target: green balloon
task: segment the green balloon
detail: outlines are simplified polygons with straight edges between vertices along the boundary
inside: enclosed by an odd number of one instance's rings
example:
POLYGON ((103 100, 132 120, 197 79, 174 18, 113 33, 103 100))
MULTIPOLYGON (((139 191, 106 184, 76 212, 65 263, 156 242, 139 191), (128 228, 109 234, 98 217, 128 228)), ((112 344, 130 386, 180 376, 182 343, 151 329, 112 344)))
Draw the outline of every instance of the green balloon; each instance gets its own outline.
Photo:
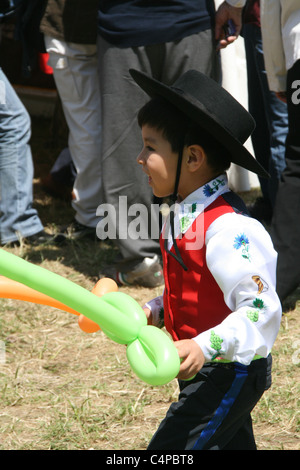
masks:
POLYGON ((163 331, 153 326, 148 325, 141 328, 138 338, 127 347, 127 358, 133 370, 137 376, 147 383, 154 386, 166 384, 175 378, 179 372, 180 364, 179 356, 173 343, 163 331))
POLYGON ((117 292, 111 292, 99 297, 69 280, 46 269, 28 262, 2 249, 0 249, 0 274, 8 278, 23 284, 64 304, 98 324, 103 332, 116 342, 127 345, 127 358, 136 375, 150 385, 162 385, 167 383, 177 376, 180 365, 178 353, 173 343, 164 332, 153 326, 148 326, 146 317, 143 310, 133 298, 123 293, 117 292))
POLYGON ((123 333, 128 322, 134 324, 136 329, 136 338, 141 327, 147 325, 147 319, 143 310, 137 302, 131 297, 121 292, 111 292, 103 295, 101 298, 105 303, 119 310, 118 315, 119 315, 117 329, 110 331, 101 327, 102 331, 111 339, 116 342, 122 344, 127 344, 128 342, 124 337, 124 333, 123 333))
POLYGON ((2 249, 0 253, 0 274, 28 286, 63 303, 85 316, 99 325, 101 329, 113 332, 119 331, 123 344, 127 344, 136 339, 140 326, 133 322, 125 321, 122 322, 122 332, 119 327, 120 319, 120 311, 114 306, 104 302, 102 298, 98 297, 84 288, 61 276, 39 266, 30 263, 2 249))

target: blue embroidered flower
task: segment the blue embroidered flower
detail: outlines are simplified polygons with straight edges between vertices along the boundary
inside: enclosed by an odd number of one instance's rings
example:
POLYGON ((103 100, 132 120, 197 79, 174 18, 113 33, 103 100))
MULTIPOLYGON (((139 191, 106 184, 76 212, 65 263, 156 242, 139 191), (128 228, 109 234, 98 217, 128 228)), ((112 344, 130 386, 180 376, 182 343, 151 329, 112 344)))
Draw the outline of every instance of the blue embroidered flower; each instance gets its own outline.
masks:
POLYGON ((249 240, 245 234, 242 234, 235 237, 233 247, 237 250, 241 248, 242 248, 242 257, 249 260, 250 262, 249 244, 249 240))
POLYGON ((242 235, 236 236, 234 246, 235 249, 238 249, 249 244, 249 241, 245 234, 240 234, 242 235))
POLYGON ((208 184, 205 185, 203 189, 203 192, 206 197, 210 197, 212 195, 216 192, 217 192, 220 186, 224 186, 225 185, 225 181, 222 179, 217 179, 212 182, 213 187, 212 187, 208 184))
POLYGON ((203 192, 206 197, 210 197, 213 193, 214 195, 215 189, 213 188, 211 188, 209 184, 206 184, 203 189, 203 192))

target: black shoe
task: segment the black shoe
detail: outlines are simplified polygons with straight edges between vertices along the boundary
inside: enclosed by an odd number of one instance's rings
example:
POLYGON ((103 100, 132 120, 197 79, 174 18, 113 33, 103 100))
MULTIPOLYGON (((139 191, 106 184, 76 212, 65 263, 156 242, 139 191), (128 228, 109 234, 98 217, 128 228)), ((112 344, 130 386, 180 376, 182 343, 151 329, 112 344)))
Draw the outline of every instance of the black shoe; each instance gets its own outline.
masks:
POLYGON ((76 241, 85 238, 92 239, 96 239, 96 228, 92 228, 81 224, 75 220, 73 222, 66 226, 62 228, 60 232, 55 236, 54 241, 56 243, 63 243, 64 241, 71 240, 76 241))
POLYGON ((18 240, 7 243, 6 246, 11 247, 19 246, 22 244, 27 244, 33 246, 37 246, 47 244, 53 242, 54 237, 43 230, 33 235, 26 237, 22 237, 18 240))

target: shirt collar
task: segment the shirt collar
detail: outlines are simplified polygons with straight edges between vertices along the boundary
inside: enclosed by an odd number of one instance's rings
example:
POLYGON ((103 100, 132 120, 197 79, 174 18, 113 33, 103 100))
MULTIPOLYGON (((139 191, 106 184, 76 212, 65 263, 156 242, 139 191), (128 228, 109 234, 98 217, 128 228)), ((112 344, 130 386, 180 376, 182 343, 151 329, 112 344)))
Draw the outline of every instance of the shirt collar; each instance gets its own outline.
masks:
MULTIPOLYGON (((187 196, 184 200, 179 203, 176 203, 174 208, 175 212, 174 219, 174 233, 176 238, 187 231, 197 217, 213 202, 222 194, 229 191, 227 175, 225 173, 220 175, 199 188, 187 196)), ((170 248, 173 242, 171 235, 169 230, 168 244, 170 248)))
POLYGON ((196 190, 185 198, 179 205, 178 215, 182 233, 185 233, 190 226, 198 215, 208 206, 213 202, 223 193, 228 191, 228 182, 226 174, 222 174, 215 178, 201 187, 196 190))
POLYGON ((199 204, 203 204, 204 207, 207 207, 209 205, 223 193, 228 191, 228 180, 226 174, 222 174, 220 175, 199 188, 187 196, 179 205, 190 205, 195 203, 199 204))

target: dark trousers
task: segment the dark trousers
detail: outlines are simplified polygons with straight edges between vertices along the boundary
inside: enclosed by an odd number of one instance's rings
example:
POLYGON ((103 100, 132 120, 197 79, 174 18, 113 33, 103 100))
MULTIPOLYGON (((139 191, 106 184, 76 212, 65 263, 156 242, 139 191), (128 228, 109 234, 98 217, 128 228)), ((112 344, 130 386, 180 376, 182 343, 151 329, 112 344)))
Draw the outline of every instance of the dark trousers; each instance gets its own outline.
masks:
POLYGON ((287 99, 289 123, 289 129, 286 144, 286 167, 282 174, 282 177, 279 185, 271 228, 271 235, 275 248, 278 253, 277 280, 277 291, 279 296, 282 301, 300 284, 300 225, 299 221, 300 207, 300 88, 299 84, 300 78, 300 61, 299 59, 288 72, 287 77, 287 99))
POLYGON ((178 401, 172 404, 148 446, 148 450, 256 450, 256 445, 253 433, 252 422, 250 413, 264 392, 271 384, 271 355, 266 359, 260 359, 253 361, 248 367, 237 363, 227 364, 206 364, 192 381, 179 381, 180 392, 178 401))
POLYGON ((269 180, 265 178, 259 178, 261 188, 264 199, 274 206, 278 186, 282 172, 285 167, 285 143, 288 130, 288 124, 287 105, 276 97, 276 94, 269 89, 265 67, 261 32, 261 28, 253 24, 244 24, 243 31, 247 64, 248 88, 248 99, 249 111, 256 121, 256 128, 251 136, 255 157, 264 168, 269 172, 271 177, 269 180))

